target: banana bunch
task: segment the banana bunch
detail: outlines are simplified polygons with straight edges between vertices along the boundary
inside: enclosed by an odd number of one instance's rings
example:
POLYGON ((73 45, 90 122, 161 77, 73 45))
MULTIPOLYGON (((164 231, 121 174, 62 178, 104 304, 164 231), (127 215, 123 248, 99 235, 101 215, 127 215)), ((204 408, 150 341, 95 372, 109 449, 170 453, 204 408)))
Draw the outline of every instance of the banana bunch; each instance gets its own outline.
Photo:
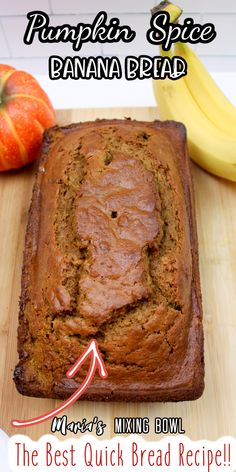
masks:
MULTIPOLYGON (((183 57, 186 61, 188 65, 188 72, 186 76, 176 80, 166 79, 153 81, 153 88, 162 119, 180 121, 186 126, 188 139, 188 144, 190 156, 196 163, 209 172, 232 181, 236 181, 236 109, 221 91, 197 56, 186 43, 176 43, 174 49, 174 54, 183 57)), ((176 8, 173 4, 168 4, 168 8, 164 9, 170 13, 170 17, 173 22, 175 16, 176 8)), ((165 52, 161 51, 163 55, 173 56, 171 51, 165 52)))

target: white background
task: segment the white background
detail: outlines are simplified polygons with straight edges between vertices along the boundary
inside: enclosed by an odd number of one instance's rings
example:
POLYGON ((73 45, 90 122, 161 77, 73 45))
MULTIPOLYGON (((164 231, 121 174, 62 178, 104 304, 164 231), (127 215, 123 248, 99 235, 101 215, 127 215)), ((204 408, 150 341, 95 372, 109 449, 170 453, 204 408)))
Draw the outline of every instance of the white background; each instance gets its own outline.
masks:
MULTIPOLYGON (((65 87, 65 81, 50 81, 47 76, 48 64, 48 57, 53 54, 64 56, 74 54, 70 44, 41 44, 36 37, 32 45, 28 46, 23 43, 23 37, 28 21, 26 17, 27 12, 39 9, 47 12, 50 16, 51 24, 58 25, 66 22, 75 25, 79 22, 91 22, 98 11, 105 10, 112 16, 118 16, 122 24, 129 24, 137 33, 136 39, 130 44, 119 43, 109 44, 86 44, 78 55, 116 55, 122 59, 126 55, 131 54, 135 55, 148 54, 158 55, 157 48, 148 43, 145 36, 150 20, 150 10, 159 0, 7 0, 0 0, 0 63, 7 63, 30 72, 36 76, 49 94, 55 107, 59 108, 74 107, 90 107, 126 105, 131 106, 154 105, 154 101, 150 81, 137 81, 129 83, 124 80, 114 81, 67 81, 65 87)), ((177 4, 182 7, 186 16, 191 16, 199 23, 214 22, 218 36, 212 43, 204 45, 197 45, 197 51, 219 84, 234 103, 236 102, 236 0, 176 0, 177 4)))

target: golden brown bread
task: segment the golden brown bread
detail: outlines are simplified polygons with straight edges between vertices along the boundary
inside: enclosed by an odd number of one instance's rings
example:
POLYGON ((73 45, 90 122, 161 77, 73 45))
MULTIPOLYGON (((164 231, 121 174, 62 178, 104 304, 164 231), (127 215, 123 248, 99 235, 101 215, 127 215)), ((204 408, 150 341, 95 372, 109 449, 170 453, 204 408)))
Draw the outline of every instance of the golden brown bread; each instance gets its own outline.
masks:
POLYGON ((96 339, 105 362, 109 377, 104 381, 96 375, 92 384, 82 398, 100 400, 171 401, 194 399, 201 395, 204 381, 202 318, 195 219, 184 126, 174 122, 139 122, 128 120, 102 120, 63 127, 54 127, 46 133, 42 155, 34 189, 27 230, 22 283, 18 345, 20 360, 14 376, 18 390, 25 395, 59 398, 70 396, 87 374, 88 364, 84 365, 75 379, 67 380, 65 373, 87 346, 90 339, 96 339))

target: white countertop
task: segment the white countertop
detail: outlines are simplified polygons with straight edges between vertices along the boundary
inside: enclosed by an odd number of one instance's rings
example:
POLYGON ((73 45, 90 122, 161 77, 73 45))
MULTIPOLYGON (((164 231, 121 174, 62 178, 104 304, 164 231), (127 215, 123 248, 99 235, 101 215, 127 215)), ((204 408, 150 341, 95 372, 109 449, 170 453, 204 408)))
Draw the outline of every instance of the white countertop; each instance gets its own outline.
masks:
MULTIPOLYGON (((56 109, 76 108, 90 108, 113 107, 125 107, 154 106, 156 105, 152 90, 151 79, 128 81, 124 79, 103 80, 74 80, 70 79, 66 80, 51 80, 45 75, 40 75, 35 77, 49 96, 53 104, 56 109)), ((223 73, 216 72, 211 74, 218 84, 231 101, 236 105, 236 73, 232 72, 223 73)))

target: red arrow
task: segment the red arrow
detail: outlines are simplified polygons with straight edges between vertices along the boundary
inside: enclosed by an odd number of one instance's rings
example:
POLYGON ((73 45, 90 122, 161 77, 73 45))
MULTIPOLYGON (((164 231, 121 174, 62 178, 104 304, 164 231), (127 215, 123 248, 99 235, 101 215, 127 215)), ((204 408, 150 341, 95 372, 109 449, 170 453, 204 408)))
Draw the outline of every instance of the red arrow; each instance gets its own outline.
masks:
POLYGON ((60 413, 75 402, 85 391, 91 383, 97 367, 101 378, 105 379, 108 376, 105 366, 104 362, 100 353, 98 347, 96 340, 91 340, 88 346, 72 367, 67 371, 66 376, 69 378, 73 378, 78 371, 81 366, 91 354, 91 360, 89 369, 85 379, 80 386, 69 399, 62 403, 59 407, 55 408, 47 413, 37 417, 30 419, 26 421, 16 420, 11 420, 11 426, 20 428, 21 427, 30 426, 38 424, 51 418, 55 416, 60 413))

